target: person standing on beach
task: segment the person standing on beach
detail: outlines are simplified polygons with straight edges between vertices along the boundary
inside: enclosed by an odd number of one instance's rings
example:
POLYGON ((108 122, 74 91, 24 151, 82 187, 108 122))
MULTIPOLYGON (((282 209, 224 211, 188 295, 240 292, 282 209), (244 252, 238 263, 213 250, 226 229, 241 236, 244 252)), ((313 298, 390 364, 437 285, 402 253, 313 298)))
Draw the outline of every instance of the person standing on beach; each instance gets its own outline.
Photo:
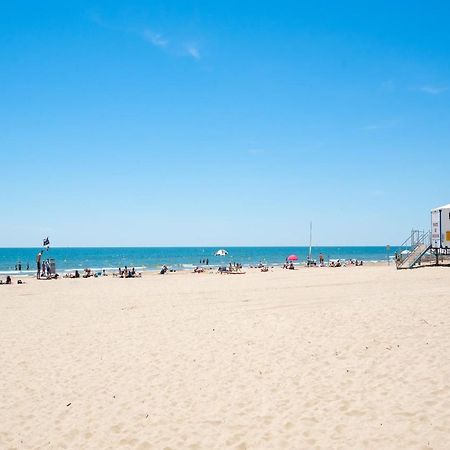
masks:
POLYGON ((39 251, 36 258, 37 268, 37 279, 40 279, 41 267, 41 263, 42 251, 39 251))

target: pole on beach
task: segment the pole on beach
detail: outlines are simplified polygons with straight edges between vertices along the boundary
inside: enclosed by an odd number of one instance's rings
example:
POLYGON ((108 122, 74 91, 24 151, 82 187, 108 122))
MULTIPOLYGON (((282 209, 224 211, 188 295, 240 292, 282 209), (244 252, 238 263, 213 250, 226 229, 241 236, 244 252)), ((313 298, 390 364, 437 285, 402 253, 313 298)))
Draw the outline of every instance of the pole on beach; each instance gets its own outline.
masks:
POLYGON ((390 261, 389 256, 390 248, 391 248, 389 244, 387 245, 386 246, 386 255, 388 266, 390 265, 390 261))
POLYGON ((308 259, 309 263, 311 261, 312 247, 312 221, 310 221, 310 235, 309 250, 308 259))

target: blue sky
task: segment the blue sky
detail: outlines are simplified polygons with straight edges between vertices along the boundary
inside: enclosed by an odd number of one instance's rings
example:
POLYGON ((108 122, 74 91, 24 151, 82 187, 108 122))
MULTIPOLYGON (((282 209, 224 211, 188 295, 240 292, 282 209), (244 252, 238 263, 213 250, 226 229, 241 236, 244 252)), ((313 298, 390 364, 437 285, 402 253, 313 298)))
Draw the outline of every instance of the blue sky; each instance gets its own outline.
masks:
POLYGON ((55 245, 305 245, 309 239, 309 220, 314 222, 314 243, 325 245, 380 245, 401 243, 412 227, 429 228, 429 209, 450 202, 450 185, 447 172, 450 165, 450 5, 446 2, 409 2, 195 1, 19 1, 0 3, 0 133, 1 195, 0 246, 36 246, 48 234, 55 245))

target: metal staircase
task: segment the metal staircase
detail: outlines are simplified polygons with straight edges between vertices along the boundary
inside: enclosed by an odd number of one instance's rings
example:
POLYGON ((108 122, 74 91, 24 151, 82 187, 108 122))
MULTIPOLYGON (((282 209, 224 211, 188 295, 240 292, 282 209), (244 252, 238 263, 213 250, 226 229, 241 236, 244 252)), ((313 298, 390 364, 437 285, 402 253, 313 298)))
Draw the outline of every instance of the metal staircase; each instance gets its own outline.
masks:
POLYGON ((416 264, 420 264, 423 257, 431 248, 431 231, 426 232, 417 230, 412 230, 410 237, 398 248, 396 255, 396 263, 397 269, 412 269, 416 264))

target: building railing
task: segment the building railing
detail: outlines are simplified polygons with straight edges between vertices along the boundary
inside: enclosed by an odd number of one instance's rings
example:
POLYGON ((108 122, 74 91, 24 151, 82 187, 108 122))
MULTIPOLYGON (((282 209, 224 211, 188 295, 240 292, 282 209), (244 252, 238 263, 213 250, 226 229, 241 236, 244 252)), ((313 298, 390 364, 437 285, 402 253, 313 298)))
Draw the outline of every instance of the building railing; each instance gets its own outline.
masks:
POLYGON ((412 230, 410 235, 398 248, 395 257, 397 268, 401 265, 418 246, 424 245, 428 248, 431 244, 431 231, 417 230, 412 230))

